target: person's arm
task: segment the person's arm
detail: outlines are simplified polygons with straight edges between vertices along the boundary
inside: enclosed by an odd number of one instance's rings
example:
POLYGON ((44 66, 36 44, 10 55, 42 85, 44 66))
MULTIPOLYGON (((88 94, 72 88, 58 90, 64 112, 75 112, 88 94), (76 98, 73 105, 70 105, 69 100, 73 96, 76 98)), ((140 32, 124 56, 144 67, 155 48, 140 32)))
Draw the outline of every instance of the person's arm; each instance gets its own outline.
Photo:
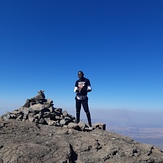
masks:
POLYGON ((90 80, 88 78, 87 85, 87 90, 85 91, 90 92, 92 91, 91 83, 90 85, 90 80))
POLYGON ((79 88, 75 86, 74 91, 75 92, 79 92, 79 88))
POLYGON ((87 86, 87 92, 91 92, 92 91, 92 87, 91 86, 87 86))
POLYGON ((76 81, 75 84, 74 92, 76 93, 81 91, 81 88, 78 87, 78 81, 76 81))

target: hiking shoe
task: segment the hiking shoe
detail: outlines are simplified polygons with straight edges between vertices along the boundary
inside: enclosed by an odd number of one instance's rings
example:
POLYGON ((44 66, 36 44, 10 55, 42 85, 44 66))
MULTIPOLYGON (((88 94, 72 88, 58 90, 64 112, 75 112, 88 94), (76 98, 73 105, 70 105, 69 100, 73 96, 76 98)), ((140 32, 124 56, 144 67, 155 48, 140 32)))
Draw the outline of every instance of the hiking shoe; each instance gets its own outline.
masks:
POLYGON ((88 127, 89 130, 93 130, 93 127, 88 127))

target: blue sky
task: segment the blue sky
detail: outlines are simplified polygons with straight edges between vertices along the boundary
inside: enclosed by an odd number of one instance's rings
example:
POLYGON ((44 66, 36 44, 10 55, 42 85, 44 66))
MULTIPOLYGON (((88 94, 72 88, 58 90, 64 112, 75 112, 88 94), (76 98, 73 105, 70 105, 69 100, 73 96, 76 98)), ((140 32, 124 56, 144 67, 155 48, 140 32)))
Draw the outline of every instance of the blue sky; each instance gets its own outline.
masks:
POLYGON ((9 0, 7 1, 0 1, 0 72, 1 76, 0 83, 0 113, 13 110, 23 105, 27 99, 36 95, 37 91, 41 89, 45 91, 46 98, 53 99, 55 107, 60 107, 75 110, 74 92, 73 92, 78 70, 83 70, 86 77, 90 79, 93 90, 89 95, 89 103, 91 109, 121 109, 147 111, 163 111, 163 74, 163 9, 163 0, 152 0, 110 0, 106 1, 88 0, 77 1, 67 0, 58 1, 54 0, 9 0))

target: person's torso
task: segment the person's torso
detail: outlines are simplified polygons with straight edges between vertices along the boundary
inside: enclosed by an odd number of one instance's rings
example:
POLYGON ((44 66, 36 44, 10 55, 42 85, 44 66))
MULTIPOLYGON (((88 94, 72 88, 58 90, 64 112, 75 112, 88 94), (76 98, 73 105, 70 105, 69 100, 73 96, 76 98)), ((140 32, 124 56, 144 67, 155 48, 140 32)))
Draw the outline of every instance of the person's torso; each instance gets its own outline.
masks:
POLYGON ((90 81, 86 78, 81 79, 77 80, 77 87, 81 88, 81 90, 79 93, 78 91, 76 95, 79 99, 83 99, 87 97, 87 89, 89 82, 90 81))

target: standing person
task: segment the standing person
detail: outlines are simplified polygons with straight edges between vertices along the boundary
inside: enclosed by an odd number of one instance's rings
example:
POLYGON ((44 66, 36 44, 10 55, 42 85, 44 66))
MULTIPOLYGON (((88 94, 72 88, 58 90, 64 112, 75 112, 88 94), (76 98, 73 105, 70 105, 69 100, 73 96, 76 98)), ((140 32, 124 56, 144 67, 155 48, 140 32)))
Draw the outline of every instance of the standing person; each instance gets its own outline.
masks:
POLYGON ((76 120, 78 124, 80 121, 80 117, 81 105, 82 105, 87 117, 89 128, 91 131, 92 129, 91 117, 88 104, 88 100, 87 93, 91 91, 92 91, 91 84, 90 85, 90 80, 84 77, 84 73, 82 71, 78 71, 78 77, 79 79, 75 82, 75 86, 74 91, 76 94, 75 98, 76 102, 76 120))

